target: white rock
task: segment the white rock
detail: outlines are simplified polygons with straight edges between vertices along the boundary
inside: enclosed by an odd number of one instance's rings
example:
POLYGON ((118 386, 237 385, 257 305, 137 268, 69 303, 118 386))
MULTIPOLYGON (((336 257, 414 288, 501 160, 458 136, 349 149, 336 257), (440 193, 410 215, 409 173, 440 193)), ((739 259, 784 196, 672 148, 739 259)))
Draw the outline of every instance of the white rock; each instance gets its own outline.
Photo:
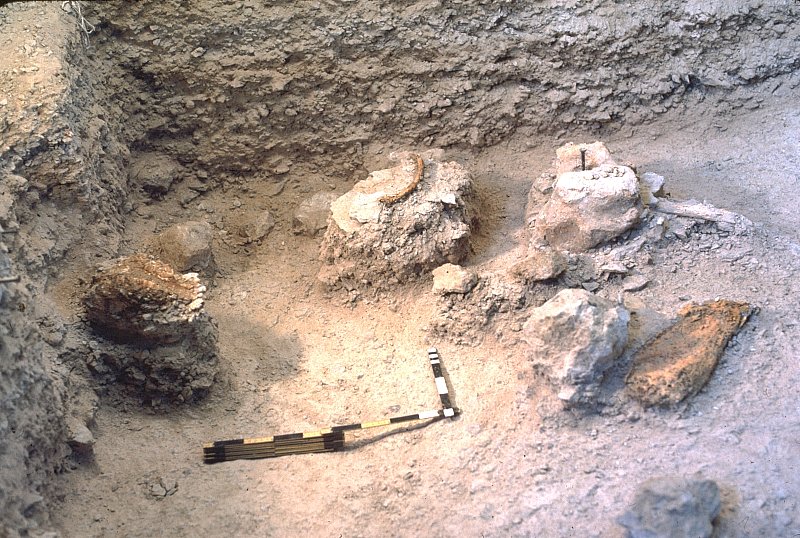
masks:
POLYGON ((456 205, 456 198, 454 193, 450 192, 448 193, 444 193, 440 194, 440 201, 446 205, 456 205))
POLYGON ((647 200, 649 200, 662 195, 665 182, 665 178, 657 174, 651 172, 647 172, 642 174, 640 178, 643 194, 647 196, 647 200))
POLYGON ((650 280, 642 275, 632 275, 625 278, 622 282, 622 286, 623 290, 629 292, 638 291, 646 287, 650 280))
POLYGON ((623 166, 603 165, 596 169, 579 172, 563 173, 557 180, 550 198, 540 212, 536 220, 536 229, 552 247, 575 252, 585 251, 604 241, 609 240, 623 233, 636 223, 641 212, 638 181, 632 169, 623 166))
POLYGON ((455 293, 464 294, 469 292, 477 283, 477 276, 471 271, 465 269, 458 265, 447 263, 433 270, 432 274, 434 278, 433 285, 433 293, 443 294, 455 293))
POLYGON ((379 200, 382 194, 378 193, 365 194, 363 193, 356 193, 352 200, 348 211, 348 215, 351 219, 363 224, 369 222, 377 222, 382 208, 382 204, 379 200))
POLYGON ((604 373, 620 355, 627 341, 630 313, 623 307, 582 289, 566 289, 532 312, 523 329, 523 337, 530 347, 530 356, 535 368, 543 372, 559 390, 559 398, 569 404, 590 403, 604 373))
POLYGON ((415 169, 410 167, 408 162, 402 162, 396 166, 390 168, 374 171, 364 180, 357 183, 352 190, 335 200, 331 205, 331 210, 333 221, 342 230, 349 233, 359 228, 362 224, 371 223, 377 223, 384 205, 379 199, 387 195, 400 191, 413 177, 415 169))
POLYGON ((628 272, 628 268, 624 264, 620 262, 614 262, 612 261, 601 266, 599 271, 614 274, 625 274, 628 272))

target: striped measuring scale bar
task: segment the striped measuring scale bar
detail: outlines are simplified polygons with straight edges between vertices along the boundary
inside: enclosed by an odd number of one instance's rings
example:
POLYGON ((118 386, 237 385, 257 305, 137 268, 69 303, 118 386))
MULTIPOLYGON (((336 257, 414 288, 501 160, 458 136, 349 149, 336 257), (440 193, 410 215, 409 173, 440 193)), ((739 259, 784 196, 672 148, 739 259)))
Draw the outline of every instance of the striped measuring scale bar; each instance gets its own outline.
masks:
POLYGON ((343 448, 345 441, 345 432, 349 431, 389 426, 395 424, 456 416, 459 412, 452 404, 447 384, 442 371, 440 358, 437 349, 432 347, 428 351, 429 360, 433 371, 435 383, 442 405, 441 409, 432 410, 374 421, 337 426, 310 432, 286 434, 266 437, 225 440, 208 443, 203 446, 203 462, 209 464, 239 459, 259 459, 298 454, 330 452, 343 448))

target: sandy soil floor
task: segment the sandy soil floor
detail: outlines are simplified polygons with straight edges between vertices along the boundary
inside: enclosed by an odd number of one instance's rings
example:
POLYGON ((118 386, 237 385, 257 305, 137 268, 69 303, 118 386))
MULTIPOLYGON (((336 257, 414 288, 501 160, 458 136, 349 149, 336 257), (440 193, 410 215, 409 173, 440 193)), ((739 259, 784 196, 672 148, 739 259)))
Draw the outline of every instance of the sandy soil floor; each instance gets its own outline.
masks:
MULTIPOLYGON (((796 303, 800 249, 793 192, 797 183, 800 113, 794 102, 779 102, 730 116, 711 109, 689 116, 668 115, 653 124, 605 138, 614 154, 667 178, 667 190, 678 200, 692 197, 742 213, 759 224, 746 235, 724 237, 703 226, 685 240, 666 241, 655 253, 648 287, 633 294, 651 308, 672 316, 684 303, 720 297, 751 302, 760 309, 731 344, 706 389, 674 410, 647 410, 619 395, 593 413, 561 411, 548 387, 534 377, 524 346, 508 327, 494 327, 477 346, 461 346, 432 338, 428 327, 437 305, 428 282, 400 287, 385 296, 349 305, 342 294, 324 292, 315 284, 319 240, 291 234, 291 212, 303 196, 303 177, 289 176, 284 190, 246 179, 207 194, 184 209, 175 196, 150 205, 140 203, 128 227, 124 253, 139 250, 165 224, 204 217, 232 223, 244 212, 270 209, 279 225, 261 244, 246 249, 217 240, 214 245, 219 274, 210 287, 207 309, 219 324, 223 376, 208 398, 200 404, 151 413, 124 397, 104 398, 95 424, 95 458, 61 477, 62 502, 53 517, 65 536, 300 536, 619 536, 623 530, 613 520, 624 511, 640 481, 662 474, 698 475, 718 481, 724 494, 718 536, 791 536, 800 533, 798 468, 800 425, 796 303), (439 406, 425 349, 438 346, 461 416, 454 420, 349 434, 345 451, 203 466, 200 446, 210 440, 293 432, 420 411, 439 406)), ((556 148, 568 140, 591 141, 595 138, 571 132, 557 140, 521 135, 476 155, 447 153, 472 169, 483 201, 484 222, 470 266, 506 264, 523 255, 525 206, 531 181, 549 168, 556 148)), ((369 167, 383 166, 391 147, 367 148, 369 167)), ((61 306, 74 317, 77 298, 66 293, 61 306)), ((66 291, 83 268, 75 267, 59 287, 66 291)), ((332 186, 342 193, 360 176, 332 186)))

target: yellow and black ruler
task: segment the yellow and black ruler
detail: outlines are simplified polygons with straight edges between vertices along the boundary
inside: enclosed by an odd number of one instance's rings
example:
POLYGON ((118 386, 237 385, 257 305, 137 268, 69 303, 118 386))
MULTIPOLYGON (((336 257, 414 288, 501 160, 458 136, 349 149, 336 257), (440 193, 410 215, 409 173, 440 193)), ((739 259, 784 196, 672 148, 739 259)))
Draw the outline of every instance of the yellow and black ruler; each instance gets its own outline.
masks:
POLYGON ((428 353, 436 385, 443 407, 444 408, 374 421, 335 426, 316 431, 255 438, 247 438, 217 441, 205 444, 203 448, 203 461, 208 464, 243 459, 258 459, 297 454, 329 452, 342 448, 344 444, 346 431, 372 428, 407 422, 448 417, 453 417, 459 413, 452 405, 447 386, 441 367, 438 351, 434 348, 429 348, 428 353))

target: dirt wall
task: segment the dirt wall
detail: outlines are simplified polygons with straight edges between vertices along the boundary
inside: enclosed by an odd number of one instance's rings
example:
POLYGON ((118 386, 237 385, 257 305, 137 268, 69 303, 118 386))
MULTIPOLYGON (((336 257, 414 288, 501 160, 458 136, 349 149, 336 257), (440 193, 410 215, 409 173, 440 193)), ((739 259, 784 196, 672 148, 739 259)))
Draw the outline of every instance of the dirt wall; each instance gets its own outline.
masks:
MULTIPOLYGON (((25 312, 32 301, 31 295, 18 285, 0 284, 0 397, 0 453, 3 463, 0 473, 0 534, 6 536, 24 528, 35 527, 47 516, 44 500, 51 473, 66 453, 64 415, 64 388, 60 380, 51 376, 48 366, 42 359, 42 340, 30 315, 25 312)), ((1 250, 5 245, 0 241, 0 279, 12 272, 10 259, 1 250)))
POLYGON ((84 69, 84 54, 74 18, 62 10, 59 3, 24 2, 0 6, 0 192, 0 278, 20 276, 19 282, 0 282, 0 458, 0 536, 14 536, 47 525, 47 500, 52 474, 64 468, 64 459, 70 452, 65 417, 69 415, 70 369, 57 361, 64 336, 64 325, 46 298, 52 279, 71 257, 87 263, 116 250, 121 222, 118 210, 125 200, 127 176, 123 172, 126 149, 118 144, 92 91, 91 70, 84 69))
POLYGON ((429 0, 393 2, 351 2, 305 1, 267 6, 260 2, 208 0, 188 5, 175 1, 97 4, 95 16, 102 23, 96 46, 120 69, 107 82, 121 108, 132 115, 132 126, 145 134, 140 143, 178 156, 180 161, 215 170, 278 172, 312 156, 328 167, 346 168, 342 161, 357 160, 362 147, 375 140, 443 147, 454 145, 479 146, 495 143, 519 127, 541 132, 637 124, 671 108, 690 107, 699 100, 716 99, 727 107, 758 106, 760 97, 751 88, 793 72, 799 64, 795 1, 677 1, 620 3, 611 0, 472 2, 429 0), (351 150, 352 156, 345 159, 338 149, 351 150))

